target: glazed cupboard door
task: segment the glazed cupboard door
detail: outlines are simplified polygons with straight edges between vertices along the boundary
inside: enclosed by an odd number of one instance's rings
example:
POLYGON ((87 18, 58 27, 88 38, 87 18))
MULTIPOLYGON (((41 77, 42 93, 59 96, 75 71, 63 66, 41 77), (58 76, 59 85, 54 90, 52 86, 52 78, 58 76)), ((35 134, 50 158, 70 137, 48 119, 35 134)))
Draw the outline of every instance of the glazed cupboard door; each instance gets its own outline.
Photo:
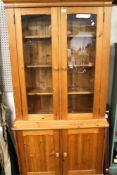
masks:
POLYGON ((44 120, 48 119, 57 119, 59 115, 58 102, 58 87, 59 89, 58 82, 58 46, 57 17, 57 8, 34 8, 36 9, 31 8, 27 9, 23 8, 24 9, 15 9, 16 36, 17 42, 18 57, 19 73, 21 92, 23 115, 23 119, 40 119, 44 120))
POLYGON ((99 114, 100 87, 101 63, 102 54, 103 34, 103 8, 99 7, 71 7, 65 8, 61 8, 61 20, 60 22, 61 26, 60 30, 61 34, 60 33, 61 39, 61 55, 60 53, 61 61, 61 94, 62 98, 61 99, 62 119, 85 119, 98 118, 99 114))
POLYGON ((55 130, 42 130, 38 131, 24 131, 22 132, 20 131, 16 133, 18 146, 19 156, 21 164, 20 163, 21 171, 21 175, 60 175, 60 170, 59 147, 59 131, 55 130))
POLYGON ((86 175, 90 174, 94 175, 99 174, 103 174, 103 157, 104 153, 103 153, 105 142, 105 129, 100 129, 94 128, 96 129, 92 129, 88 128, 90 129, 74 129, 64 130, 63 133, 63 157, 63 169, 64 175, 86 175))

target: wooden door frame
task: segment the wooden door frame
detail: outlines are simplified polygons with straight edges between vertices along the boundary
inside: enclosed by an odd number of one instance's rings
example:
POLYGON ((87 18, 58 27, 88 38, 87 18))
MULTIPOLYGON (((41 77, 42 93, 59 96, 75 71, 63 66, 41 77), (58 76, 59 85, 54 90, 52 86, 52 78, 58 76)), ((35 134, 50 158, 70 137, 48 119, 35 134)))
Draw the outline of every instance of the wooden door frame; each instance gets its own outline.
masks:
POLYGON ((51 17, 52 35, 52 43, 51 41, 52 47, 52 70, 53 88, 53 114, 45 114, 45 121, 47 116, 47 119, 59 119, 59 94, 58 74, 58 35, 58 31, 57 24, 58 26, 57 13, 57 9, 56 7, 52 8, 48 7, 50 8, 21 8, 15 9, 15 15, 16 31, 17 49, 18 58, 19 72, 19 79, 20 83, 21 95, 22 107, 23 119, 36 120, 44 118, 44 115, 32 115, 28 114, 27 104, 26 89, 25 74, 24 69, 24 65, 23 46, 23 42, 22 37, 23 39, 22 33, 22 29, 21 16, 26 15, 35 15, 46 14, 50 14, 52 18, 51 17))
POLYGON ((85 119, 98 118, 99 116, 100 91, 101 81, 101 66, 103 43, 103 7, 63 7, 65 8, 61 8, 61 30, 59 34, 60 36, 61 46, 60 44, 61 50, 60 58, 61 60, 61 85, 62 83, 61 90, 61 107, 62 119, 85 119), (89 113, 73 114, 68 114, 67 111, 68 102, 67 99, 67 60, 67 32, 67 14, 71 14, 73 13, 85 13, 96 14, 97 16, 97 22, 96 41, 96 54, 95 73, 94 98, 93 113, 89 113), (63 83, 65 84, 62 84, 63 83))

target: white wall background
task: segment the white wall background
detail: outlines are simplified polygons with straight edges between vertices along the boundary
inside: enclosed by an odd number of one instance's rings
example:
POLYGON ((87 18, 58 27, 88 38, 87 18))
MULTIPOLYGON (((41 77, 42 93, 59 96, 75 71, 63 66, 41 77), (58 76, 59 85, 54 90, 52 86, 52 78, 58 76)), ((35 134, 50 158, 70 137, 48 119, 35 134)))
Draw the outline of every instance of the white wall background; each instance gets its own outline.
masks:
POLYGON ((7 24, 6 19, 6 15, 3 2, 1 0, 0 3, 0 90, 4 91, 4 96, 5 102, 9 109, 8 112, 8 119, 10 124, 15 118, 14 99, 13 98, 12 79, 11 74, 10 55, 9 50, 8 39, 7 24))

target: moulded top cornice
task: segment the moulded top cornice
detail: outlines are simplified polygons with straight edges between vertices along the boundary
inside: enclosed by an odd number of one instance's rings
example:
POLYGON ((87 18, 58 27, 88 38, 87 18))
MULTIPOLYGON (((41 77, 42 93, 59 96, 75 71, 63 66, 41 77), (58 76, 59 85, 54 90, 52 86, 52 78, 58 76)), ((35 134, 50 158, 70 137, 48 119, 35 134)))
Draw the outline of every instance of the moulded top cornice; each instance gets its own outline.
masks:
POLYGON ((86 4, 91 3, 103 3, 107 4, 113 1, 111 0, 3 0, 4 3, 60 3, 71 2, 75 2, 84 3, 85 1, 86 4))

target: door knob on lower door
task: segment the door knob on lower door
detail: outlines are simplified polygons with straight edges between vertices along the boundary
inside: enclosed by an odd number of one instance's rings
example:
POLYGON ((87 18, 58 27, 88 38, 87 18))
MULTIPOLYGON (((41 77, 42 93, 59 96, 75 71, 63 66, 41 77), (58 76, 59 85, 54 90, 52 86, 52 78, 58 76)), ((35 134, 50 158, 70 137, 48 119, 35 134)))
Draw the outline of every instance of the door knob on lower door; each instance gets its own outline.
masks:
POLYGON ((67 152, 64 152, 63 155, 64 159, 65 158, 68 156, 67 152))
POLYGON ((67 67, 62 67, 62 70, 65 71, 67 70, 67 67))
POLYGON ((60 155, 58 151, 57 153, 55 153, 56 158, 59 158, 60 155))

